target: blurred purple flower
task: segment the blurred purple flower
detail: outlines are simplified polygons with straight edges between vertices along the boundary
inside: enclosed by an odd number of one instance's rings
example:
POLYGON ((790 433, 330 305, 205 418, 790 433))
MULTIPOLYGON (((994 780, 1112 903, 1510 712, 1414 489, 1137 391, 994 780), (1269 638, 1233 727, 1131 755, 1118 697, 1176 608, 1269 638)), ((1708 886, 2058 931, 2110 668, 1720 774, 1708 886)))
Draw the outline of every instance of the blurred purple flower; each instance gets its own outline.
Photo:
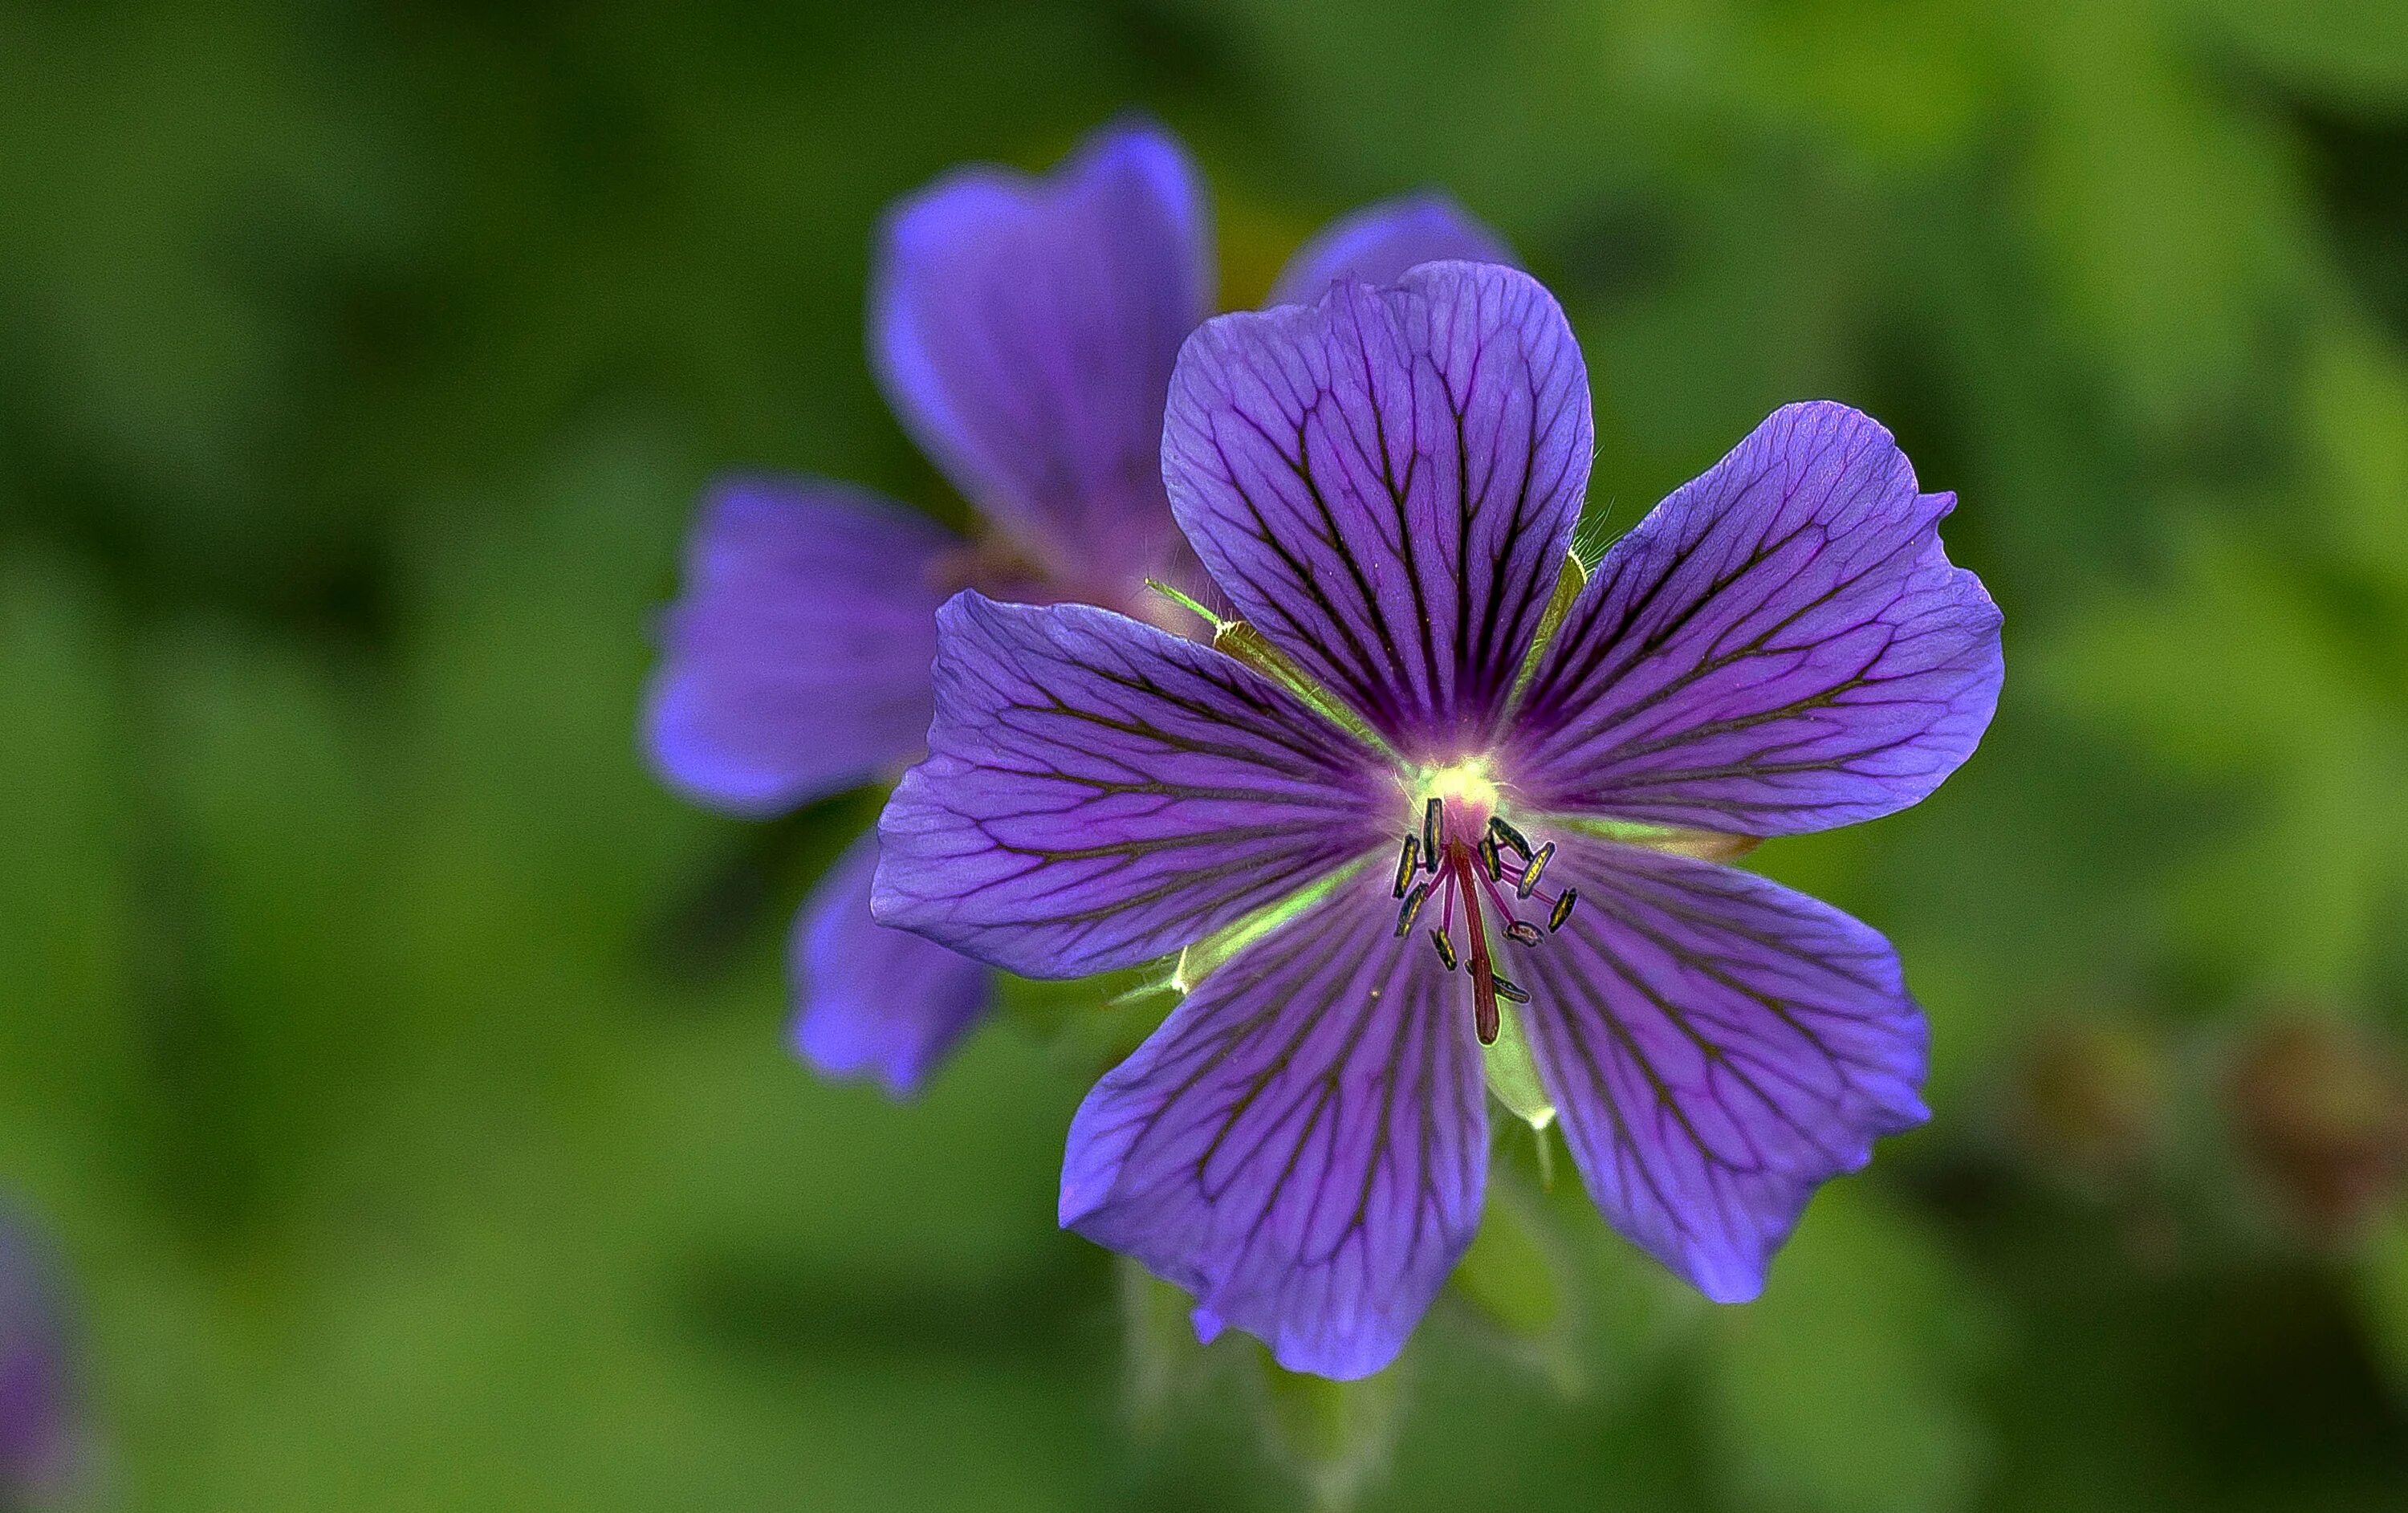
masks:
POLYGON ((1954 495, 1924 493, 1885 430, 1835 403, 1786 407, 1614 544, 1584 583, 1567 561, 1593 450, 1586 372, 1562 313, 1541 286, 1510 268, 1448 262, 1415 268, 1390 289, 1341 282, 1315 306, 1215 319, 1186 342, 1170 387, 1163 459, 1172 511, 1239 614, 1208 648, 1096 607, 1005 606, 965 592, 940 612, 931 756, 904 778, 882 820, 877 916, 1024 975, 1068 977, 1126 966, 1205 941, 1177 976, 1191 990, 1159 1030, 1092 1091, 1070 1126, 1060 1220, 1193 1292, 1200 1333, 1230 1323, 1261 1336, 1288 1368, 1356 1377, 1391 1360, 1473 1235, 1486 1171, 1484 1064, 1525 1046, 1594 1200, 1624 1233, 1716 1301, 1751 1298, 1817 1184, 1866 1163, 1873 1139, 1921 1121, 1927 1029, 1885 937, 1830 906, 1715 862, 1759 837, 1869 820, 1920 801, 1973 750, 2001 684, 2000 615, 1975 577, 1948 564, 1936 530, 1954 495))
POLYGON ((0 1507, 31 1506, 63 1491, 72 1470, 74 1430, 71 1358, 55 1276, 37 1241, 11 1213, 0 1210, 0 1507))
MULTIPOLYGON (((1102 130, 1052 174, 1037 178, 985 166, 958 171, 898 205, 884 223, 871 290, 869 336, 874 369, 905 429, 981 514, 991 534, 969 541, 866 491, 814 478, 730 480, 713 492, 688 544, 683 592, 666 620, 663 660, 649 692, 644 743, 663 779, 695 800, 745 817, 765 817, 895 773, 924 749, 937 608, 960 587, 1037 603, 1077 599, 1140 614, 1164 607, 1142 592, 1148 575, 1204 590, 1164 499, 1159 461, 1164 397, 1182 341, 1211 308, 1214 284, 1204 193, 1176 139, 1144 122, 1102 130)), ((896 1094, 913 1091, 989 1006, 992 985, 982 966, 871 921, 867 902, 876 842, 867 835, 832 867, 797 920, 789 953, 798 998, 793 1037, 801 1055, 828 1076, 873 1075, 896 1094)), ((1360 211, 1297 252, 1282 287, 1310 298, 1340 276, 1389 278, 1427 257, 1508 258, 1503 244, 1444 198, 1424 194, 1360 211)))

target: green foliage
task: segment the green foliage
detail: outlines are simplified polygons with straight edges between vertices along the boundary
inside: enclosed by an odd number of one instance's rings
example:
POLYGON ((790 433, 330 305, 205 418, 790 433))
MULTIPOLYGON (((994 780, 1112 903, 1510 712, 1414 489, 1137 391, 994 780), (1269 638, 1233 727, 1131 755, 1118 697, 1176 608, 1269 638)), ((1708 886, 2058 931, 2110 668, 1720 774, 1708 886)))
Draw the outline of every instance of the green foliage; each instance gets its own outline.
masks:
POLYGON ((150 1510, 1261 1506, 1872 1509, 2395 1506, 2408 1494, 2408 1272, 2387 1109, 2336 1145, 2230 1068, 2270 1011, 2304 1006, 2386 1040, 2408 1031, 2408 12, 2384 0, 2029 2, 1133 0, 864 7, 333 7, 159 3, 0 9, 0 1179, 56 1235, 78 1301, 100 1506, 150 1510), (1005 991, 1008 1011, 915 1106, 812 1080, 782 1050, 784 928, 875 794, 745 827, 681 806, 642 770, 632 719, 692 500, 724 468, 794 468, 858 478, 959 519, 881 406, 862 358, 862 292, 879 208, 963 158, 1039 162, 1132 104, 1186 132, 1214 184, 1227 300, 1245 301, 1325 214, 1433 181, 1501 226, 1568 304, 1591 363, 1599 429, 1591 528, 1618 531, 1784 399, 1841 397, 1891 423, 1929 487, 1960 493, 1947 540, 2006 607, 2010 687, 1985 749, 1928 805, 1855 832, 1772 842, 1748 860, 1889 932, 1933 1018, 1933 1123, 1817 1200, 1758 1303, 1710 1307, 1603 1230, 1565 1158, 1502 1114, 1491 1224, 1396 1373, 1343 1389, 1268 1373, 1245 1340, 1195 1346, 1182 1298, 1054 1227, 1061 1133, 1087 1081, 1169 1007, 1151 978, 1005 991), (2332 1180, 2372 1196, 2363 1232, 2306 1232, 2270 1195, 2332 1180), (2100 1155, 2097 1090, 2150 1139, 2100 1155), (2127 1042, 2153 1048, 2146 1079, 2083 1058, 2127 1042))
POLYGON ((1987 1322, 1979 1292, 1912 1220, 1887 1211, 1854 1186, 1842 1186, 1821 1198, 1778 1263, 1775 1282, 1762 1298, 1720 1318, 1705 1381, 1726 1454, 1719 1461, 1736 1496, 1745 1506, 1779 1509, 1843 1509, 1875 1513, 1926 1513, 1971 1506, 1976 1491, 1984 1436, 1967 1389, 1962 1356, 1987 1322))

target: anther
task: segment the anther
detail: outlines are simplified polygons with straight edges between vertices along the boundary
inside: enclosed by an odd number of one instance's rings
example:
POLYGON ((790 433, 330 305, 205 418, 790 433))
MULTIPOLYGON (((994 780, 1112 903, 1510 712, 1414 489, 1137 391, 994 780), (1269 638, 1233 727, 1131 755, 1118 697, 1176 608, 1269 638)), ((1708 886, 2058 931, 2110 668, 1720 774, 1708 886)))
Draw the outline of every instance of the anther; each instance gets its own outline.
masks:
POLYGON ((1429 892, 1429 884, 1426 882, 1414 887, 1405 898, 1401 906, 1396 929, 1396 937, 1401 938, 1409 933, 1429 892))
POLYGON ((1508 978, 1500 975, 1495 975, 1492 978, 1494 990, 1498 996, 1517 1004, 1527 1004, 1531 1001, 1528 992, 1508 978))
POLYGON ((1571 915, 1579 898, 1576 889, 1567 888, 1554 905, 1549 917, 1549 930, 1551 934, 1560 930, 1571 915))
POLYGON ((1488 827, 1498 842, 1526 861, 1532 854, 1527 839, 1515 828, 1499 817, 1491 816, 1488 827))
POLYGON ((1426 801, 1421 838, 1422 853, 1428 870, 1435 876, 1440 863, 1440 834, 1442 816, 1442 801, 1435 796, 1426 801))
POLYGON ((1484 834, 1479 846, 1479 854, 1488 878, 1492 882, 1502 879, 1502 864, 1496 836, 1493 833, 1484 834))
POLYGON ((1506 934, 1509 939, 1526 947, 1535 947, 1541 943, 1541 936, 1537 927, 1519 920, 1513 920, 1506 927, 1506 934))
POLYGON ((1440 930, 1434 928, 1428 933, 1439 956, 1446 969, 1451 972, 1456 970, 1458 960, 1455 950, 1447 935, 1440 930))
POLYGON ((1516 896, 1523 899, 1530 897, 1540 879, 1541 876, 1555 850, 1554 843, 1550 842, 1541 846, 1531 857, 1516 884, 1516 896))
POLYGON ((1415 871, 1418 858, 1416 837, 1409 834, 1403 839, 1401 851, 1392 891, 1392 897, 1403 898, 1415 871))

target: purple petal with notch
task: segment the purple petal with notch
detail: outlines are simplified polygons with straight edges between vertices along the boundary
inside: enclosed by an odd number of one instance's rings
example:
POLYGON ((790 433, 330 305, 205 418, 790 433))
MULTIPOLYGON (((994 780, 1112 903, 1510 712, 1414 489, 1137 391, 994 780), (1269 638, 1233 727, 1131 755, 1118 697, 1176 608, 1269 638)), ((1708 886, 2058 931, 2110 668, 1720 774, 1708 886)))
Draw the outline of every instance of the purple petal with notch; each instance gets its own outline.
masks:
POLYGON ((1201 327, 1182 354, 1166 419, 1164 466, 1174 511, 1208 569, 1250 622, 1414 759, 1451 759, 1486 745, 1561 569, 1579 510, 1592 444, 1588 392, 1579 350, 1554 298, 1526 276, 1507 267, 1454 263, 1419 266, 1392 290, 1340 283, 1316 305, 1220 317, 1201 327))
POLYGON ((1057 580, 1119 585, 1152 569, 1176 539, 1159 481, 1159 438, 1165 393, 1181 342, 1210 309, 1211 280, 1205 202, 1197 174, 1174 137, 1146 123, 1107 127, 1054 173, 1039 178, 988 166, 957 171, 899 205, 883 229, 870 298, 872 362, 900 420, 963 493, 1037 553, 1057 580))
POLYGON ((1487 1157, 1482 1062, 1460 978, 1445 973, 1422 940, 1394 936, 1395 906, 1379 884, 1349 885, 1212 972, 1145 1043, 1090 1092, 1070 1125, 1060 1204, 1061 1221, 1194 1292, 1200 1337, 1232 1325, 1264 1339, 1283 1367, 1340 1378, 1362 1377, 1392 1361, 1470 1241, 1480 1217, 1487 1157))
POLYGON ((829 1078, 873 1077, 895 1097, 914 1094, 992 1005, 993 979, 986 966, 919 936, 875 923, 870 911, 870 892, 879 851, 874 832, 856 840, 829 869, 796 921, 789 953, 798 1008, 791 1031, 796 1051, 829 1078))
POLYGON ((1594 1200, 1620 1231, 1718 1303, 1745 1301, 1760 1292, 1770 1262, 1821 1181, 1865 1165, 1876 1137, 1911 1128, 1928 1117, 1918 1094, 1927 1062, 1927 1029, 1921 1011, 1904 989, 1897 956, 1881 934, 1832 907, 1738 869, 1562 833, 1550 881, 1577 885, 1581 900, 1561 931, 1516 960, 1532 1002, 1524 1011, 1544 1083, 1558 1107, 1568 1143, 1594 1200))
POLYGON ((861 783, 908 761, 922 749, 933 701, 929 672, 945 558, 961 548, 957 538, 927 521, 865 491, 819 479, 740 479, 714 490, 689 540, 682 593, 665 617, 663 659, 649 691, 643 738, 663 780, 694 799, 739 815, 763 817, 861 783))
POLYGON ((1333 221, 1297 250, 1275 280, 1268 304, 1312 304, 1341 278, 1378 287, 1393 285, 1410 269, 1425 263, 1460 261, 1518 266, 1520 262, 1505 240, 1461 207, 1450 195, 1429 191, 1373 204, 1333 221))
POLYGON ((1171 951, 1393 841, 1400 798, 1369 770, 1369 752, 1288 693, 1224 654, 1092 606, 1006 606, 966 592, 940 611, 937 716, 929 731, 930 758, 907 774, 882 814, 875 915, 1026 977, 1068 978, 1125 966, 1171 951))
POLYGON ((1974 574, 1950 565, 1936 530, 1956 496, 1919 492, 1908 461, 1878 422, 1842 405, 1812 402, 1781 408, 1713 469, 1673 494, 1612 548, 1539 663, 1502 764, 1527 806, 1751 835, 1789 834, 1868 820, 1919 802, 1971 753, 1993 714, 2002 677, 2000 613, 1974 574))

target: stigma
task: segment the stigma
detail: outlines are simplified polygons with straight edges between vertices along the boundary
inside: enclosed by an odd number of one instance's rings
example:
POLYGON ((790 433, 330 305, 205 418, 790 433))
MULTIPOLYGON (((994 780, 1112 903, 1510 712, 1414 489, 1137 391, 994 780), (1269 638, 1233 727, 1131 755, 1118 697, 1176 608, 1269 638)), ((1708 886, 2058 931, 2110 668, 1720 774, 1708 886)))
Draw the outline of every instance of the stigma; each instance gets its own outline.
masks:
POLYGON ((1517 828, 1494 812, 1498 789, 1478 767, 1467 764, 1432 773, 1418 828, 1403 836, 1392 892, 1401 902, 1395 934, 1401 938, 1422 922, 1435 903, 1437 919, 1426 928, 1432 947, 1446 970, 1453 972, 1468 960, 1474 991, 1475 1031, 1482 1045, 1495 1044, 1501 1027, 1498 1000, 1526 1005, 1530 994, 1497 968, 1488 934, 1492 923, 1505 940, 1535 949, 1569 921, 1578 901, 1577 889, 1547 892, 1541 884, 1555 849, 1552 842, 1534 847, 1517 828), (1520 916, 1519 907, 1532 904, 1546 931, 1520 916), (1455 938, 1458 909, 1465 924, 1465 946, 1459 952, 1455 938))

